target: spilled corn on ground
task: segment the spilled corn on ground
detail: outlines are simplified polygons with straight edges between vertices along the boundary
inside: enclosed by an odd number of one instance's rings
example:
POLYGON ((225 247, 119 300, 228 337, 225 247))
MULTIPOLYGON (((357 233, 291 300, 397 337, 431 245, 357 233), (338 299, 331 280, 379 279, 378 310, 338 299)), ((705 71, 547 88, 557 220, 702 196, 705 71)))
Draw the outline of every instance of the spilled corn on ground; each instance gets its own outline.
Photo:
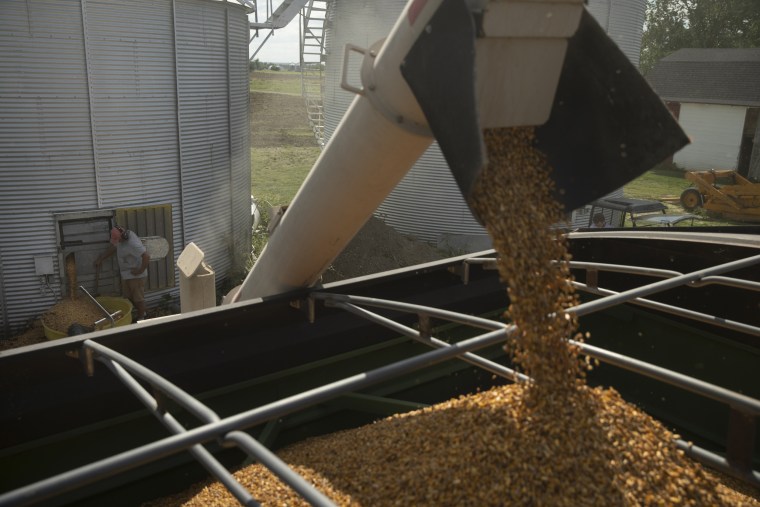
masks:
MULTIPOLYGON (((489 165, 478 180, 471 204, 485 223, 500 258, 499 270, 502 281, 507 285, 511 304, 505 315, 520 328, 505 346, 517 365, 534 381, 496 388, 409 413, 397 415, 360 428, 304 441, 280 452, 279 456, 339 505, 385 506, 496 505, 594 506, 679 505, 709 506, 732 505, 760 505, 758 501, 728 488, 675 447, 675 436, 659 423, 623 400, 614 389, 589 388, 584 381, 585 364, 568 342, 569 337, 577 338, 577 320, 564 310, 577 304, 566 263, 552 261, 569 259, 565 243, 553 226, 563 220, 563 208, 555 201, 550 168, 541 154, 532 148, 533 129, 523 128, 486 131, 489 165)), ((306 505, 302 499, 259 464, 238 471, 235 476, 264 505, 306 505)), ((220 483, 210 483, 191 492, 161 501, 162 505, 211 506, 237 504, 220 483)))

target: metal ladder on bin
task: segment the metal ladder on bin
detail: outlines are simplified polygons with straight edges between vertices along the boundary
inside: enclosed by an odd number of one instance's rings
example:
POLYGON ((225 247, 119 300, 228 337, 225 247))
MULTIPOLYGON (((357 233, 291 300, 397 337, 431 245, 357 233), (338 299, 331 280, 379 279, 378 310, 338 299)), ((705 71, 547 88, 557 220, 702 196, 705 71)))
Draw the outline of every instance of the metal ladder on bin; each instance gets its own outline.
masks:
POLYGON ((325 26, 328 14, 328 0, 311 0, 302 10, 302 27, 300 43, 300 67, 302 78, 302 95, 305 101, 310 124, 316 139, 320 147, 324 147, 324 127, 323 106, 324 84, 325 38, 325 26))
POLYGON ((284 0, 276 9, 272 9, 272 0, 265 0, 266 21, 258 21, 258 3, 254 1, 255 20, 248 25, 251 31, 250 43, 259 36, 259 30, 268 30, 267 34, 250 58, 252 62, 275 30, 287 26, 300 11, 302 20, 299 29, 299 68, 302 79, 302 95, 304 99, 311 128, 320 147, 324 147, 324 127, 323 106, 324 84, 325 32, 329 4, 329 0, 284 0))

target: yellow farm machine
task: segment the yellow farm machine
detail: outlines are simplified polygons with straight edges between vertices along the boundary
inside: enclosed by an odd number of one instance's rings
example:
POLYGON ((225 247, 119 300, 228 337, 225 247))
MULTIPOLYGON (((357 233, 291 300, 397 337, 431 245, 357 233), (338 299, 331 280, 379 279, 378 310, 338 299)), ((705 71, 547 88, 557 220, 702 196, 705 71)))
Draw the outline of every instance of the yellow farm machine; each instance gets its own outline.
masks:
POLYGON ((688 188, 681 193, 680 202, 686 211, 691 211, 702 206, 710 214, 733 220, 745 222, 760 222, 760 183, 754 183, 740 175, 734 170, 710 170, 708 171, 692 171, 685 174, 686 178, 692 182, 693 186, 688 188))

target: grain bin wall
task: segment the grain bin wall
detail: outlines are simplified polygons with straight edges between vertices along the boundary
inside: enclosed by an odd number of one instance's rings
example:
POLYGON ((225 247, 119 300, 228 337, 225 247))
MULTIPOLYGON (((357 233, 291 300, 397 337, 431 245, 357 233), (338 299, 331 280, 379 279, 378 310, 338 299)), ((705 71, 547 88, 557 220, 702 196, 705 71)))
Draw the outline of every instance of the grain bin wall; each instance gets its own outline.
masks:
MULTIPOLYGON (((78 281, 87 287, 94 279, 93 258, 107 247, 107 226, 118 211, 128 210, 143 235, 165 226, 163 235, 171 240, 169 283, 174 279, 174 261, 187 243, 193 241, 205 251, 207 261, 223 279, 236 255, 243 255, 250 243, 250 162, 248 114, 248 29, 246 13, 239 5, 203 0, 133 0, 125 2, 51 0, 30 3, 23 0, 0 1, 0 291, 1 331, 6 337, 19 329, 25 322, 49 309, 61 296, 66 281, 61 264, 63 252, 76 251, 78 281), (38 267, 52 261, 52 274, 43 274, 38 267)), ((166 287, 147 293, 149 306, 168 294, 177 294, 178 288, 166 287)))
POLYGON ((588 0, 587 9, 606 32, 633 64, 638 68, 640 56, 641 43, 646 12, 646 0, 588 0))
MULTIPOLYGON (((376 215, 400 232, 456 250, 476 250, 490 245, 486 233, 472 216, 457 187, 437 144, 433 144, 377 210, 376 215)), ((400 0, 376 2, 368 0, 333 0, 329 6, 326 40, 327 51, 324 106, 325 112, 325 139, 329 140, 354 97, 340 87, 344 48, 347 43, 367 48, 387 35, 407 2, 400 0)), ((605 27, 631 60, 637 64, 645 0, 590 0, 588 10, 605 27)), ((359 84, 360 58, 352 56, 347 74, 352 84, 359 84)))

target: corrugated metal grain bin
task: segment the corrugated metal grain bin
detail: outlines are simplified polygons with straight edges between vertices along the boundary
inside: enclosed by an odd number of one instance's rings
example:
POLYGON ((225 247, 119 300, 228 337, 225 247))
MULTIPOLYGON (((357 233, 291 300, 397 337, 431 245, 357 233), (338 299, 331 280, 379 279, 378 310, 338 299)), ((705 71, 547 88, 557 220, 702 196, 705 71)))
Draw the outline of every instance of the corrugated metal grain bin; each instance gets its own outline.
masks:
MULTIPOLYGON (((472 216, 457 187, 437 143, 433 143, 402 181, 377 210, 376 214, 397 230, 429 242, 451 247, 455 250, 473 251, 488 247, 488 235, 472 216)), ((344 49, 347 42, 366 49, 386 36, 406 4, 406 0, 388 0, 381 2, 366 0, 334 0, 330 4, 325 38, 327 49, 324 101, 325 139, 329 140, 354 97, 351 93, 340 88, 344 49)), ((638 63, 645 8, 645 0, 590 0, 587 6, 588 10, 617 43, 633 63, 638 63)), ((360 56, 351 56, 347 75, 351 84, 359 85, 360 56)), ((588 217, 581 211, 577 222, 588 222, 588 217)))
MULTIPOLYGON (((3 334, 7 336, 54 305, 67 283, 63 257, 75 253, 78 283, 95 290, 94 258, 107 247, 109 225, 118 220, 141 236, 163 236, 171 243, 168 257, 150 264, 147 299, 150 306, 167 294, 177 295, 175 258, 191 240, 201 247, 215 272, 225 274, 236 259, 250 251, 250 147, 248 81, 248 19, 241 5, 207 0, 132 0, 128 2, 7 0, 0 3, 0 306, 3 334), (38 267, 53 264, 52 274, 38 267)), ((119 279, 113 264, 100 274, 98 292, 118 291, 119 279)))

